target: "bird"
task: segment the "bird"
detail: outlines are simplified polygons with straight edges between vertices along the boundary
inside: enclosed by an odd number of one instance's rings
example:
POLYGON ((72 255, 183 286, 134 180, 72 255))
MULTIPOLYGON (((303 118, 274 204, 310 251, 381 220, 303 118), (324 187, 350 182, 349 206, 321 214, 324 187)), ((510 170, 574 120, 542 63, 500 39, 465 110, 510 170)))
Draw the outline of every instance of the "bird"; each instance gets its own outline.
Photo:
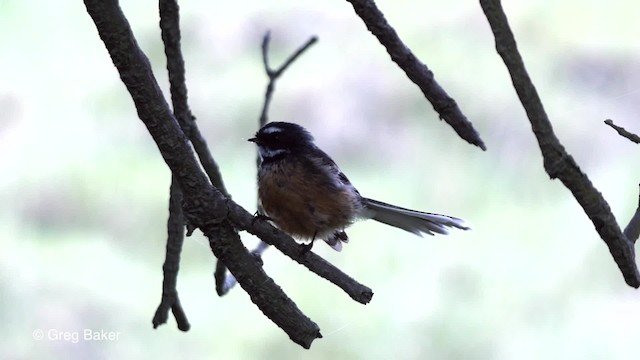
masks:
POLYGON ((302 247, 305 252, 310 250, 315 240, 322 239, 336 251, 340 251, 349 238, 344 230, 358 220, 371 219, 419 235, 448 234, 451 227, 466 230, 470 229, 463 219, 451 216, 408 209, 368 198, 362 196, 332 158, 317 146, 311 133, 298 124, 286 122, 270 122, 257 131, 253 137, 247 140, 257 146, 260 161, 257 174, 259 209, 257 215, 264 218, 289 235, 303 242, 302 247))

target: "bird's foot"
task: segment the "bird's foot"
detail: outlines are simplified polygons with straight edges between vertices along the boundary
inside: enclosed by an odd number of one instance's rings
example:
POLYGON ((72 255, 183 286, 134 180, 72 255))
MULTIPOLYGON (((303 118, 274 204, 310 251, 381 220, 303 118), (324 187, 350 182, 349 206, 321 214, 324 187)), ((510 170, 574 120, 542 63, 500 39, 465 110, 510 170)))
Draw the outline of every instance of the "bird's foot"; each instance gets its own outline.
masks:
POLYGON ((301 255, 304 256, 309 252, 310 252, 313 247, 314 241, 315 240, 311 240, 309 243, 305 243, 299 244, 301 255))
POLYGON ((265 221, 271 221, 273 220, 269 217, 256 211, 256 213, 254 213, 251 225, 253 226, 254 225, 256 221, 260 220, 265 221))

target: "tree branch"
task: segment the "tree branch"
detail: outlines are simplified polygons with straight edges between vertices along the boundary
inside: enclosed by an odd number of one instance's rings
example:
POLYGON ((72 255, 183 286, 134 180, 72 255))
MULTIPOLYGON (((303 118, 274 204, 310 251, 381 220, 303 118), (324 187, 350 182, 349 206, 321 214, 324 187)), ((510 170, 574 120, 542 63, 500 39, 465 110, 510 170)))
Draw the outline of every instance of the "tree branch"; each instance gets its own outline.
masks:
POLYGON ((440 118, 444 120, 455 130, 458 135, 469 143, 486 150, 485 145, 471 123, 463 114, 454 99, 450 97, 435 79, 432 71, 414 55, 412 51, 404 44, 392 26, 388 23, 383 14, 377 7, 373 0, 347 0, 353 7, 358 16, 362 19, 369 30, 386 49, 392 59, 405 73, 409 79, 417 85, 428 100, 439 114, 440 118))
MULTIPOLYGON (((179 269, 180 256, 184 239, 184 230, 185 222, 182 207, 182 193, 176 180, 172 175, 170 190, 168 232, 165 261, 163 268, 163 281, 162 300, 156 311, 152 321, 154 328, 167 322, 169 308, 174 309, 173 313, 180 330, 188 331, 190 327, 180 303, 177 291, 177 277, 179 269)), ((180 50, 179 16, 177 2, 160 0, 160 23, 167 61, 174 114, 185 134, 189 134, 193 118, 187 103, 186 81, 184 75, 184 65, 180 50)))
POLYGON ((309 252, 303 255, 298 244, 289 236, 272 226, 268 221, 260 220, 254 220, 253 216, 240 206, 232 202, 229 202, 229 218, 239 230, 245 230, 254 235, 260 238, 267 243, 274 246, 284 254, 288 256, 295 261, 304 266, 314 273, 339 287, 353 299, 359 303, 366 304, 370 301, 373 295, 372 290, 368 287, 359 283, 315 253, 309 252))
POLYGON ((223 194, 228 197, 230 196, 226 189, 218 166, 211 154, 205 140, 195 122, 195 118, 188 106, 184 62, 180 44, 181 38, 179 22, 179 8, 176 0, 159 0, 161 34, 165 48, 170 85, 170 90, 175 116, 184 132, 191 142, 207 175, 214 186, 223 194))
POLYGON ((268 121, 268 111, 272 97, 273 92, 275 89, 275 84, 278 79, 291 64, 303 53, 318 40, 316 36, 313 36, 286 59, 285 61, 278 69, 274 70, 269 66, 269 54, 270 32, 267 31, 264 35, 261 50, 262 48, 262 55, 264 68, 269 80, 265 94, 265 98, 261 113, 259 120, 259 128, 263 127, 268 121))
POLYGON ((506 17, 499 0, 479 0, 494 34, 497 51, 502 58, 511 76, 514 87, 531 123, 532 129, 538 141, 544 161, 544 168, 551 178, 558 178, 572 193, 593 223, 600 236, 605 242, 622 273, 627 284, 635 288, 640 287, 640 276, 635 261, 635 252, 633 244, 623 234, 608 204, 601 194, 593 185, 589 179, 580 169, 576 162, 566 151, 556 136, 536 90, 527 72, 506 17))
POLYGON ((262 269, 262 263, 248 253, 239 236, 232 226, 220 226, 213 224, 199 227, 208 236, 211 249, 215 255, 230 271, 244 290, 250 295, 251 299, 260 309, 264 314, 285 331, 294 342, 308 349, 315 338, 322 338, 318 325, 304 315, 282 290, 262 269), (234 254, 241 253, 248 255, 240 258, 234 254))
POLYGON ((184 238, 184 218, 182 208, 182 193, 174 177, 173 176, 170 189, 169 210, 169 217, 167 222, 168 236, 166 248, 166 255, 163 267, 163 281, 161 302, 156 311, 152 321, 154 329, 167 322, 169 309, 171 309, 179 329, 183 331, 188 331, 191 327, 181 306, 177 290, 177 277, 179 269, 180 255, 184 238))
POLYGON ((608 119, 603 122, 608 125, 618 132, 618 134, 624 137, 637 144, 640 144, 640 136, 639 136, 628 131, 622 127, 615 125, 612 120, 608 119))
MULTIPOLYGON (((623 233, 628 240, 635 243, 640 235, 640 197, 638 206, 635 212, 626 228, 624 229, 623 233)), ((640 143, 640 137, 637 135, 630 132, 625 129, 614 124, 612 120, 608 119, 603 122, 608 125, 618 132, 618 134, 626 138, 635 143, 640 143)))
POLYGON ((318 326, 301 312, 295 304, 263 270, 242 244, 227 218, 228 204, 234 202, 223 196, 220 191, 211 185, 194 158, 185 136, 172 114, 154 77, 148 60, 137 44, 129 25, 116 0, 84 0, 87 10, 96 25, 97 30, 134 101, 138 114, 156 143, 165 161, 174 175, 183 192, 185 216, 189 223, 201 229, 210 240, 210 245, 215 255, 222 260, 261 311, 288 334, 291 339, 305 348, 309 348, 313 340, 321 336, 318 326))
MULTIPOLYGON (((161 35, 164 43, 170 84, 170 90, 174 114, 182 130, 190 140, 210 180, 224 195, 228 196, 217 164, 209 152, 206 142, 202 136, 188 105, 184 62, 180 43, 181 39, 179 23, 179 6, 175 0, 159 0, 159 7, 161 35)), ((163 267, 164 273, 162 301, 155 314, 153 320, 154 328, 167 321, 169 307, 173 309, 174 316, 179 313, 181 320, 176 319, 181 330, 188 331, 189 327, 185 314, 181 307, 176 288, 180 257, 184 234, 184 219, 180 200, 177 204, 169 205, 170 214, 165 265, 172 264, 171 266, 163 267)), ((181 190, 172 176, 171 197, 178 197, 182 199, 181 190)))

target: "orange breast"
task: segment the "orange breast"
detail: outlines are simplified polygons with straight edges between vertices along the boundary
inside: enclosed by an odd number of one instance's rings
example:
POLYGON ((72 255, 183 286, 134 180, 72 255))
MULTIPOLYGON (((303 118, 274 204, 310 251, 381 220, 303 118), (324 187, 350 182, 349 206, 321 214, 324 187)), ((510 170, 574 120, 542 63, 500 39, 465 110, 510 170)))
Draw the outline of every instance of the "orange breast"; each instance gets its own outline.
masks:
POLYGON ((278 227, 292 236, 302 239, 312 239, 315 233, 316 239, 323 239, 337 230, 341 230, 352 223, 355 217, 358 206, 358 199, 350 188, 336 186, 329 174, 310 170, 309 166, 300 161, 286 159, 273 163, 264 165, 259 174, 259 194, 263 209, 278 227))

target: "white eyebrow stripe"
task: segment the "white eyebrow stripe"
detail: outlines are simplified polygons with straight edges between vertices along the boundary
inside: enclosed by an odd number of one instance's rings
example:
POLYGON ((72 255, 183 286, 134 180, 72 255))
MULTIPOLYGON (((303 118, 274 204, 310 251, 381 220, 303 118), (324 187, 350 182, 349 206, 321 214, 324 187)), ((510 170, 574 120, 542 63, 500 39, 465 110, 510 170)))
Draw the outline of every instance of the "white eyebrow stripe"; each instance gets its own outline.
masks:
POLYGON ((268 127, 263 129, 262 132, 265 134, 269 134, 278 132, 282 132, 283 130, 282 128, 275 126, 271 127, 268 127))

